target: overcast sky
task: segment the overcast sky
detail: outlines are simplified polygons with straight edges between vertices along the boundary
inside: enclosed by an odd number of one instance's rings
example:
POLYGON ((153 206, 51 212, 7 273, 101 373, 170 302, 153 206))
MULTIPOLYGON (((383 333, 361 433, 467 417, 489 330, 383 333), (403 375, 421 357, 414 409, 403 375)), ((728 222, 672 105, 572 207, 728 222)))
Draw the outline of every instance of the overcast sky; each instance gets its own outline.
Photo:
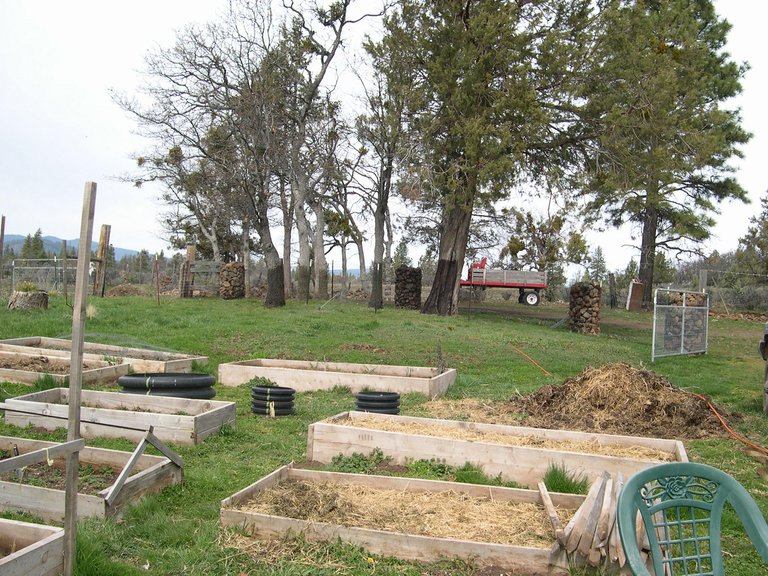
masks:
MULTIPOLYGON (((148 186, 138 189, 115 178, 134 169, 131 156, 144 148, 144 142, 132 133, 136 124, 110 100, 110 88, 132 94, 140 84, 145 53, 158 46, 166 47, 173 43, 175 32, 189 23, 216 20, 227 0, 134 0, 130 2, 108 2, 101 0, 0 0, 0 213, 6 217, 6 234, 29 234, 40 228, 44 234, 69 239, 79 237, 84 182, 98 182, 94 238, 102 224, 111 224, 111 243, 117 247, 156 252, 167 248, 156 215, 164 209, 157 201, 158 189, 148 186)), ((768 4, 755 0, 716 0, 717 11, 733 24, 728 50, 736 61, 749 61, 751 68, 743 83, 744 93, 735 104, 742 108, 745 128, 755 135, 744 149, 745 158, 737 163, 739 180, 754 201, 748 206, 732 203, 725 205, 709 248, 723 252, 735 249, 768 186, 768 111, 768 52, 765 48, 765 26, 768 4)), ((637 253, 621 246, 631 241, 627 230, 592 236, 593 245, 602 245, 611 269, 622 267, 637 253)))

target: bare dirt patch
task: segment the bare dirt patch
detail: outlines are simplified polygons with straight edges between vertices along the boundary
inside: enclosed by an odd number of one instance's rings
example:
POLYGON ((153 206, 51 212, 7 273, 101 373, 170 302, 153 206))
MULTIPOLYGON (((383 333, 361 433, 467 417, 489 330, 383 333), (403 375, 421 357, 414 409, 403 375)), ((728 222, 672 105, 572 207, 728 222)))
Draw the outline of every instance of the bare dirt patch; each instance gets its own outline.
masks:
MULTIPOLYGON (((673 385, 664 377, 648 370, 635 368, 625 363, 615 363, 597 367, 588 367, 582 373, 565 381, 562 385, 544 386, 534 393, 515 397, 505 402, 492 403, 466 399, 460 401, 438 400, 427 403, 424 407, 435 417, 462 419, 483 422, 507 423, 536 427, 664 438, 686 439, 728 435, 705 401, 673 385)), ((715 407, 728 421, 738 416, 721 407, 715 407)))

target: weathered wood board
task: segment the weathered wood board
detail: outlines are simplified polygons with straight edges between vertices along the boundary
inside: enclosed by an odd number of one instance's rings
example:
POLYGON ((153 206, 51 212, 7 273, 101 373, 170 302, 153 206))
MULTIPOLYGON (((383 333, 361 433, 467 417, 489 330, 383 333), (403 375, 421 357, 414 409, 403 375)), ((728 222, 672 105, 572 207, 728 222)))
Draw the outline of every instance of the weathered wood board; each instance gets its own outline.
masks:
POLYGON ((515 436, 531 436, 551 440, 589 442, 600 445, 635 446, 650 448, 668 453, 671 460, 688 461, 682 441, 523 427, 357 412, 343 413, 309 426, 307 460, 328 463, 337 454, 350 455, 356 452, 367 454, 378 447, 397 464, 404 464, 409 460, 436 458, 452 465, 460 466, 468 462, 482 467, 487 475, 501 475, 506 479, 536 487, 550 464, 563 465, 571 472, 584 474, 591 482, 606 471, 613 475, 621 471, 626 477, 637 471, 659 463, 659 461, 539 448, 461 440, 452 438, 386 431, 354 426, 355 418, 395 419, 400 422, 411 422, 422 425, 440 426, 515 436), (352 419, 347 425, 338 422, 343 419, 352 419))
MULTIPOLYGON (((137 459, 133 472, 125 482, 111 505, 105 499, 111 488, 107 488, 94 495, 78 493, 77 512, 79 517, 109 518, 119 516, 124 506, 137 502, 146 494, 157 492, 164 487, 180 483, 184 477, 182 469, 165 457, 143 454, 137 459)), ((61 521, 64 517, 65 495, 64 490, 40 487, 13 481, 0 481, 0 509, 21 512, 28 512, 49 521, 61 521)), ((86 447, 79 452, 80 463, 112 467, 117 474, 131 459, 131 453, 114 450, 86 447)), ((10 452, 14 446, 18 447, 20 454, 53 447, 57 443, 12 437, 0 436, 0 449, 10 452)))
POLYGON ((243 384, 256 377, 263 377, 272 380, 279 385, 292 388, 299 392, 330 389, 336 387, 348 387, 353 393, 365 389, 403 393, 417 392, 433 397, 443 394, 456 379, 456 369, 449 369, 441 373, 436 368, 305 361, 276 359, 254 359, 219 365, 218 380, 221 385, 236 386, 243 384))
MULTIPOLYGON (((0 349, 0 358, 12 361, 25 360, 33 361, 37 358, 45 358, 46 364, 58 368, 58 373, 46 371, 43 365, 40 371, 30 369, 0 368, 0 381, 28 384, 34 384, 44 376, 48 376, 58 383, 65 383, 69 379, 70 360, 69 356, 50 355, 44 350, 36 351, 29 349, 25 351, 12 351, 0 349), (62 373, 62 369, 67 371, 62 373)), ((130 371, 130 365, 108 361, 96 356, 83 357, 89 368, 82 371, 82 382, 88 384, 116 382, 117 378, 126 374, 130 371)))
MULTIPOLYGON (((194 364, 204 365, 208 363, 208 357, 191 355, 174 352, 167 352, 145 349, 125 347, 88 342, 83 342, 83 348, 86 358, 91 357, 97 358, 111 357, 119 359, 121 363, 129 364, 134 372, 191 372, 194 364)), ((51 356, 69 357, 71 348, 71 340, 36 336, 0 340, 0 350, 35 353, 51 356)))
MULTIPOLYGON (((179 444, 197 444, 208 436, 219 431, 223 425, 235 422, 236 406, 234 402, 230 402, 83 390, 81 412, 81 434, 83 438, 104 437, 122 437, 137 441, 142 439, 150 426, 154 426, 154 434, 163 441, 179 444)), ((30 425, 52 430, 67 425, 69 389, 55 388, 48 390, 7 399, 4 405, 6 423, 23 427, 30 425)))
POLYGON ((0 573, 4 576, 54 576, 62 573, 64 556, 64 530, 60 528, 6 519, 0 519, 0 573))
MULTIPOLYGON (((284 466, 221 502, 220 520, 223 526, 237 527, 254 537, 264 539, 279 538, 290 532, 301 533, 309 540, 320 541, 340 539, 347 543, 363 546, 372 553, 419 561, 432 561, 447 557, 451 558, 472 559, 482 564, 497 565, 530 575, 560 576, 568 574, 568 561, 564 552, 557 550, 439 538, 306 521, 239 510, 238 506, 258 496, 259 492, 287 480, 364 485, 382 489, 430 492, 450 491, 494 500, 544 504, 538 491, 406 478, 346 474, 296 469, 290 465, 284 466)), ((551 497, 556 506, 573 509, 579 507, 585 496, 552 493, 551 497)))

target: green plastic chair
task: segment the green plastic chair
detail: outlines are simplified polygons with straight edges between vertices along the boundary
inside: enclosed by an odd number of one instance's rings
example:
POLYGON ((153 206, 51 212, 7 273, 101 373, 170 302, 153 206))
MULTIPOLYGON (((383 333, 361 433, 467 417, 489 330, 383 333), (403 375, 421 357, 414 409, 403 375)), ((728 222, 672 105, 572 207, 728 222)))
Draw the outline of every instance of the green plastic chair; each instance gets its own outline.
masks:
POLYGON ((768 525, 756 503, 743 486, 725 472, 704 464, 676 462, 654 466, 636 473, 625 484, 619 496, 617 508, 617 519, 621 541, 629 567, 635 576, 651 576, 640 550, 640 545, 647 546, 655 576, 677 575, 724 576, 721 546, 721 523, 723 508, 726 502, 730 503, 742 522, 748 535, 764 561, 768 563, 768 525), (641 517, 645 536, 639 535, 638 511, 641 517))

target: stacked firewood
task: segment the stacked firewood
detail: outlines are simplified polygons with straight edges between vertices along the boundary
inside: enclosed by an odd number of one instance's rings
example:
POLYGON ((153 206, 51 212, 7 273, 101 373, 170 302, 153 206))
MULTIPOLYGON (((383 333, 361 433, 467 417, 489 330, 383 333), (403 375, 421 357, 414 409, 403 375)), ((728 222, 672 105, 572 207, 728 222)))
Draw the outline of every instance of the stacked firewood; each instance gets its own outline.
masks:
POLYGON ((418 310, 421 306, 421 292, 422 272, 420 268, 414 268, 406 266, 400 266, 395 271, 395 307, 418 310))
POLYGON ((222 299, 236 299, 245 297, 245 272, 243 262, 230 262, 222 265, 219 271, 219 294, 222 299))
POLYGON ((601 287, 595 284, 584 282, 580 282, 573 285, 570 290, 570 298, 568 323, 571 331, 575 332, 591 334, 600 334, 600 321, 601 287))
MULTIPOLYGON (((583 503, 565 527, 561 523, 543 484, 539 482, 539 489, 556 533, 556 541, 553 545, 552 552, 565 551, 573 561, 576 554, 581 557, 577 563, 585 562, 590 565, 596 567, 603 565, 610 571, 617 566, 622 567, 626 564, 626 558, 621 542, 616 518, 618 497, 625 480, 620 472, 614 479, 608 472, 604 472, 592 485, 583 503)), ((644 556, 650 547, 641 523, 637 523, 638 540, 644 556)))

